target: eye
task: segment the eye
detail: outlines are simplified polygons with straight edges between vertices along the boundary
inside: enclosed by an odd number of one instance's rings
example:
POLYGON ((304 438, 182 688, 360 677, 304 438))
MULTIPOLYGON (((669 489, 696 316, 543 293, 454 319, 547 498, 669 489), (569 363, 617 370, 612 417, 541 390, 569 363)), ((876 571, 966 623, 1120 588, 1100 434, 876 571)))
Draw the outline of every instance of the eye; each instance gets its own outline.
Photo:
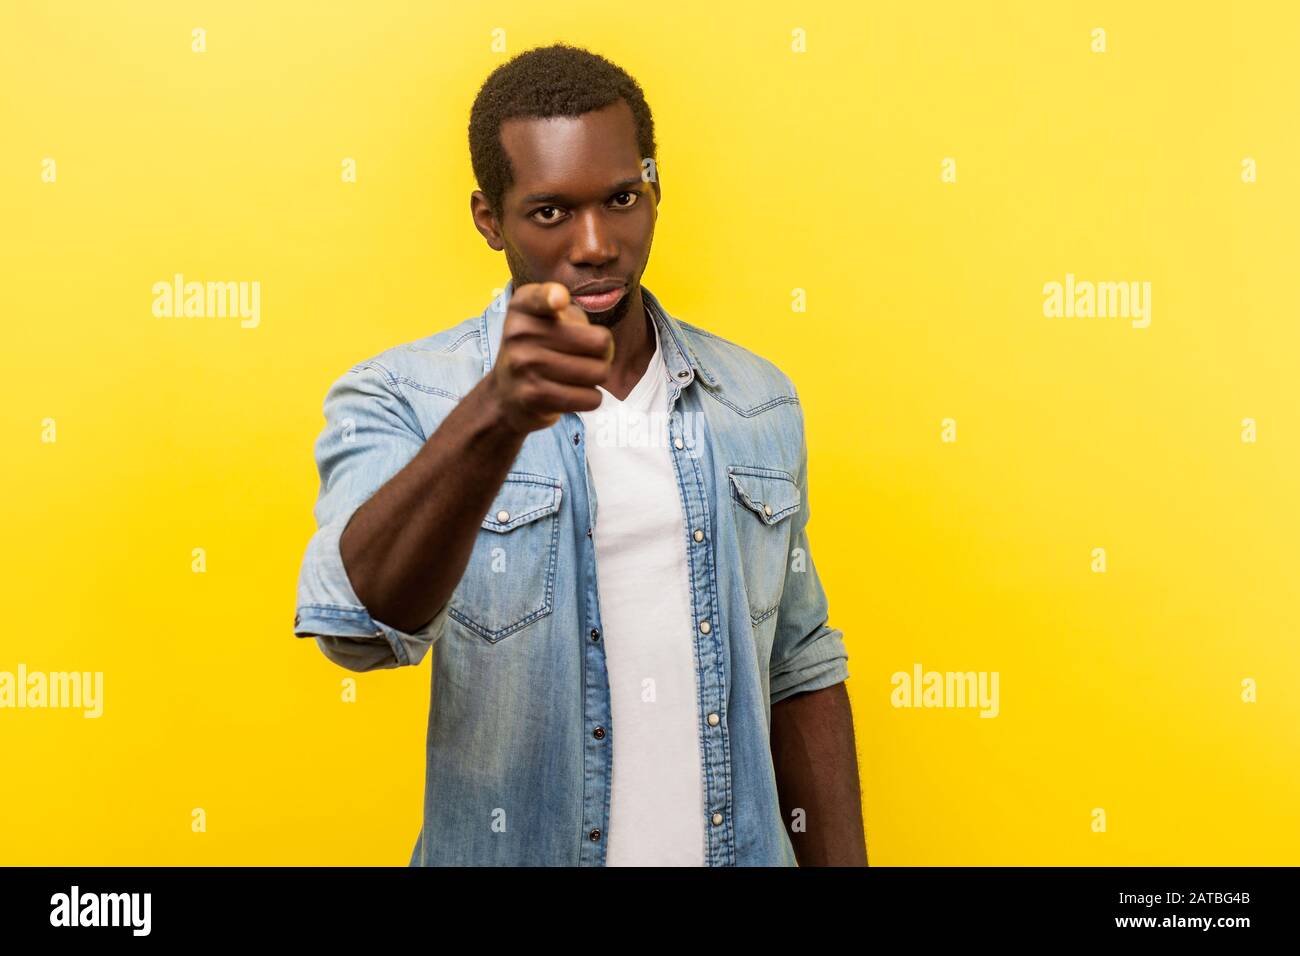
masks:
POLYGON ((533 211, 531 215, 535 220, 544 224, 549 224, 558 221, 558 217, 535 218, 539 215, 538 214, 548 210, 558 211, 558 207, 554 206, 545 206, 533 211))
POLYGON ((628 191, 624 191, 619 193, 615 194, 615 198, 626 196, 626 197, 630 197, 630 201, 624 204, 619 204, 619 208, 629 208, 635 204, 639 198, 639 193, 628 191))

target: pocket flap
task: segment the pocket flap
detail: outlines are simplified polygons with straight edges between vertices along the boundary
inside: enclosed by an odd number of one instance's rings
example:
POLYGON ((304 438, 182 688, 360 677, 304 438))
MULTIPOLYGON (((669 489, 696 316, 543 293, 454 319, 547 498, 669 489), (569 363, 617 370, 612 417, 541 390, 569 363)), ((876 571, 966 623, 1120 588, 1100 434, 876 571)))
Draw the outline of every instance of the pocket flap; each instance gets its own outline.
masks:
POLYGON ((560 480, 522 472, 510 472, 506 477, 487 515, 482 522, 482 528, 498 532, 504 532, 558 511, 560 505, 562 492, 560 480))
POLYGON ((766 524, 771 525, 783 519, 798 509, 801 502, 799 486, 793 477, 783 471, 746 466, 728 466, 728 473, 737 499, 752 511, 766 524))

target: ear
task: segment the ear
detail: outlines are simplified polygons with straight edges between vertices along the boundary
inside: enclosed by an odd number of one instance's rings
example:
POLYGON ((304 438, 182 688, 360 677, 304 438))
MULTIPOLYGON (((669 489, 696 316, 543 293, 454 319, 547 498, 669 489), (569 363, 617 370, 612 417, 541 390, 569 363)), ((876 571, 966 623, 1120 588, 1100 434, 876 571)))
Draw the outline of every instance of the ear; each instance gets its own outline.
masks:
POLYGON ((491 210, 489 202, 485 194, 480 190, 476 190, 471 193, 470 201, 472 218, 475 226, 484 238, 490 248, 497 252, 505 249, 500 224, 496 217, 491 210))

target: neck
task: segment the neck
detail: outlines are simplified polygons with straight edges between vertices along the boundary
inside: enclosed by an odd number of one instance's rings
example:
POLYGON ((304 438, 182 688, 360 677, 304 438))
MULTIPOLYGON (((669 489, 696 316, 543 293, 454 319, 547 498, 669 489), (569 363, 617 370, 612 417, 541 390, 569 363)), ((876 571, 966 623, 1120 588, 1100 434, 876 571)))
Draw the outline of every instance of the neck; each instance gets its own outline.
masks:
POLYGON ((644 375, 655 349, 655 334, 638 285, 627 313, 611 330, 615 346, 611 368, 603 387, 619 400, 623 401, 644 375))

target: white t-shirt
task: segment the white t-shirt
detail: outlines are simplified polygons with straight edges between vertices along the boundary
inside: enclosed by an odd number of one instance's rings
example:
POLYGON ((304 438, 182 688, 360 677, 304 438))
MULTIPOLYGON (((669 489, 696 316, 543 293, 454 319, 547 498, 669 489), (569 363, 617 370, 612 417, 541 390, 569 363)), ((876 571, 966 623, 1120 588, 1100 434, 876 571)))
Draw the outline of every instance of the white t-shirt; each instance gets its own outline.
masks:
POLYGON ((656 325, 652 322, 657 346, 644 375, 622 403, 601 386, 602 404, 595 410, 578 413, 587 427, 586 451, 596 489, 597 513, 593 530, 600 609, 612 707, 612 786, 606 865, 704 866, 705 826, 694 639, 690 606, 685 519, 668 441, 667 378, 656 325))

